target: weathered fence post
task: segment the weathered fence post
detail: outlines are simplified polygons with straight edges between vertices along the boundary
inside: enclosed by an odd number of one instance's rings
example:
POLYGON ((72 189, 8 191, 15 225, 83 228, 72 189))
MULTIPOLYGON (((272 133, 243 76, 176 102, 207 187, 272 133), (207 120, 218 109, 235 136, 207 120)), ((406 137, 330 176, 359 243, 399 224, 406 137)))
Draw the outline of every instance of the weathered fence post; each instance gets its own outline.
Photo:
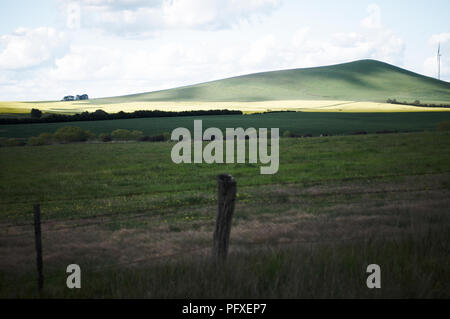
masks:
POLYGON ((37 263, 38 279, 38 288, 39 292, 41 292, 43 288, 43 271, 42 248, 41 234, 40 211, 40 205, 35 203, 34 208, 34 224, 35 232, 36 258, 37 263))
POLYGON ((230 174, 222 174, 217 177, 218 189, 218 207, 215 232, 214 231, 213 257, 217 260, 225 260, 227 255, 230 235, 232 219, 235 205, 237 186, 236 180, 230 174))

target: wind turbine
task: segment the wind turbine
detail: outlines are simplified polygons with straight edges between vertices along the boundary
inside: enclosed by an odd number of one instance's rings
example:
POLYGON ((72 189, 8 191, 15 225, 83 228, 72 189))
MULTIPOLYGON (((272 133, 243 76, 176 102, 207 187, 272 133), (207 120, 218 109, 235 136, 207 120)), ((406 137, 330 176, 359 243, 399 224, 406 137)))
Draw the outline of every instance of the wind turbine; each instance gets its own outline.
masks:
POLYGON ((438 69, 438 78, 440 81, 440 58, 442 55, 440 53, 440 42, 439 42, 437 55, 438 69))

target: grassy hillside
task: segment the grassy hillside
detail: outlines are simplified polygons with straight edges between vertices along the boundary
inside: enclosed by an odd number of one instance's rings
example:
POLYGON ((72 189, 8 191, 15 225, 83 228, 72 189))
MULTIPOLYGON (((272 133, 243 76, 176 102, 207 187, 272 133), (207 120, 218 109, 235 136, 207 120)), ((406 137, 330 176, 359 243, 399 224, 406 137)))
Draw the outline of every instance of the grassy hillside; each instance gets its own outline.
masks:
POLYGON ((338 65, 311 68, 287 70, 253 74, 168 90, 104 99, 93 100, 89 103, 115 103, 135 101, 235 101, 249 102, 277 100, 339 100, 385 102, 387 98, 395 98, 400 101, 407 100, 412 101, 418 99, 424 102, 450 102, 450 83, 423 76, 385 63, 373 60, 362 60, 338 65))
POLYGON ((433 111, 437 109, 383 103, 389 98, 411 103, 416 100, 429 104, 450 104, 450 83, 423 76, 385 63, 373 60, 362 60, 338 65, 301 69, 286 70, 252 74, 172 89, 124 96, 67 102, 56 101, 36 102, 0 102, 0 113, 7 114, 20 113, 20 110, 36 108, 49 112, 64 113, 76 113, 101 109, 110 112, 159 109, 169 111, 217 109, 239 110, 247 112, 274 110, 297 110, 319 112, 412 112, 433 111))

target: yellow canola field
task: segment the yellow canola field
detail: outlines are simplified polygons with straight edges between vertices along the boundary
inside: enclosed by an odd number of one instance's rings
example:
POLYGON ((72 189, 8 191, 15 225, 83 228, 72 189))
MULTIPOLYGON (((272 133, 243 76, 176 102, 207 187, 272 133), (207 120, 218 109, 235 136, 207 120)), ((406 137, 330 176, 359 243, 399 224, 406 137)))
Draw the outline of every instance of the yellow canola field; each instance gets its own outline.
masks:
POLYGON ((269 101, 247 102, 191 102, 176 102, 164 101, 112 103, 108 103, 102 104, 93 100, 88 101, 48 102, 31 103, 33 102, 0 102, 0 113, 28 113, 32 108, 36 108, 46 112, 69 114, 78 113, 86 111, 91 112, 101 109, 109 113, 115 113, 120 111, 131 112, 138 110, 184 111, 203 110, 215 110, 219 109, 240 110, 245 113, 249 113, 273 111, 283 111, 288 110, 310 112, 353 112, 357 113, 366 112, 419 112, 442 111, 450 111, 450 108, 434 108, 371 102, 342 101, 324 100, 289 100, 269 101))

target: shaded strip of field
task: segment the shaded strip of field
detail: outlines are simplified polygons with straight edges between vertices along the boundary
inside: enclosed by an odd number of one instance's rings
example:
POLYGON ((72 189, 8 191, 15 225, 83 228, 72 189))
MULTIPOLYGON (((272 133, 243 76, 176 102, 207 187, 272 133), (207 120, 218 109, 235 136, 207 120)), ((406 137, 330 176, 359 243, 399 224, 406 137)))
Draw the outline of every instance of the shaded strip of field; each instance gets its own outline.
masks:
POLYGON ((281 133, 288 130, 294 133, 319 135, 323 133, 338 135, 348 134, 358 131, 366 131, 371 134, 380 131, 414 132, 428 130, 435 130, 438 123, 450 120, 450 112, 395 113, 320 113, 298 112, 283 112, 281 113, 273 113, 246 115, 233 115, 163 118, 153 118, 84 122, 34 124, 0 125, 0 137, 6 137, 27 138, 31 136, 37 136, 41 133, 46 132, 53 133, 59 128, 65 126, 79 126, 96 134, 109 133, 116 129, 140 130, 146 135, 152 136, 165 132, 169 132, 178 127, 193 129, 193 120, 202 119, 204 127, 217 127, 221 129, 232 127, 279 128, 281 133))

